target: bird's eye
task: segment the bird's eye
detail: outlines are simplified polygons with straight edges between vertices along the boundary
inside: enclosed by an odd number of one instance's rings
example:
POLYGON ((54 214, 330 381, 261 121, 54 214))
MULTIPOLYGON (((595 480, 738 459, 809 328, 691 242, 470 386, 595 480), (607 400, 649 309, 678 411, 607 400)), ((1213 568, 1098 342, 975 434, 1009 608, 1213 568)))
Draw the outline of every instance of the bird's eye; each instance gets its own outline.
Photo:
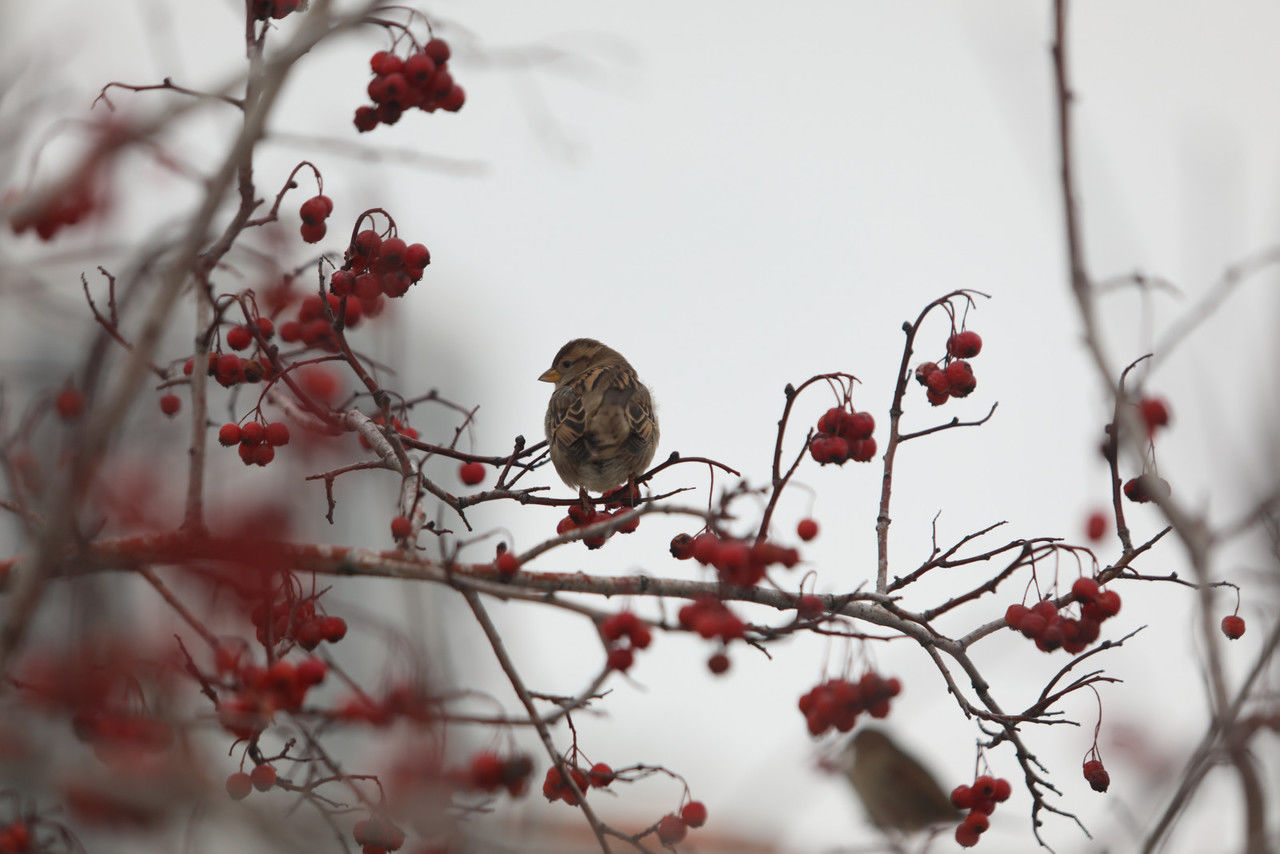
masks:
POLYGON ((561 361, 561 366, 563 369, 567 369, 572 366, 573 362, 574 361, 567 359, 561 361))

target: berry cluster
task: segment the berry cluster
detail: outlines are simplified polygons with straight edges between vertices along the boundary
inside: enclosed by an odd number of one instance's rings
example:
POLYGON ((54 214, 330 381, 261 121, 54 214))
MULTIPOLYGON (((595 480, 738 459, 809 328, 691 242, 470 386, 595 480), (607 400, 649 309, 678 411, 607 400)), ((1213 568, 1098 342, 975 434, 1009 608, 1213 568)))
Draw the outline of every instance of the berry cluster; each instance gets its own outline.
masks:
POLYGON ((610 669, 625 672, 634 664, 634 650, 647 648, 653 640, 651 629, 632 612, 623 611, 605 618, 600 625, 601 634, 610 645, 607 657, 607 664, 610 669), (624 637, 628 644, 623 645, 619 643, 624 637))
POLYGON ((288 444, 290 440, 290 432, 287 424, 280 422, 269 422, 264 424, 256 421, 249 421, 242 425, 231 422, 222 425, 218 433, 219 442, 225 447, 238 445, 239 455, 245 465, 267 466, 275 457, 275 448, 288 444))
POLYGON ((529 778, 533 768, 533 762, 529 756, 522 754, 515 755, 509 758, 503 758, 493 751, 482 751, 473 756, 464 773, 460 775, 459 782, 467 788, 489 793, 505 788, 512 797, 522 796, 527 791, 529 778))
POLYGON ((228 776, 225 782, 225 787, 228 794, 233 800, 242 800, 250 794, 253 789, 264 792, 274 788, 277 782, 277 772, 274 766, 264 762, 256 765, 251 773, 237 772, 228 776))
POLYGON ((304 0, 252 0, 252 16, 257 20, 275 19, 280 20, 297 11, 303 7, 304 0))
MULTIPOLYGON (((244 383, 253 384, 272 377, 273 371, 269 360, 255 358, 247 359, 232 353, 209 353, 206 372, 225 388, 244 383)), ((194 358, 188 358, 183 367, 184 375, 190 376, 194 369, 194 358)), ((261 319, 270 331, 264 332, 264 337, 274 334, 274 329, 266 319, 261 319)), ((230 338, 238 341, 240 336, 229 333, 230 338)), ((236 330, 244 327, 234 327, 232 333, 236 330)))
POLYGON ((713 596, 702 596, 681 607, 678 613, 678 621, 683 628, 695 632, 704 639, 720 638, 723 644, 745 636, 745 623, 726 606, 723 601, 713 596))
POLYGON ((353 840, 362 847, 363 854, 386 854, 386 852, 398 850, 405 842, 405 833, 394 824, 380 817, 374 816, 356 823, 353 829, 353 840))
MULTIPOLYGON (((13 218, 10 222, 10 227, 15 234, 20 235, 28 229, 33 229, 42 241, 50 241, 63 226, 74 225, 82 221, 99 205, 88 185, 78 181, 76 185, 62 196, 50 199, 39 210, 25 216, 13 218)), ((5 201, 15 201, 15 194, 11 192, 5 201)))
POLYGON ((890 700, 901 692, 901 682, 895 677, 885 679, 873 671, 868 671, 856 683, 839 677, 819 684, 800 697, 798 707, 805 716, 810 735, 819 736, 833 727, 840 733, 848 733, 854 728, 858 715, 864 711, 879 720, 890 713, 890 700))
POLYGON ((308 690, 323 681, 327 674, 327 664, 320 658, 308 657, 295 664, 290 660, 278 659, 266 668, 239 660, 239 656, 224 647, 218 647, 216 657, 219 674, 236 685, 236 690, 222 701, 218 710, 218 719, 222 726, 238 738, 254 738, 264 730, 277 710, 295 711, 300 708, 308 690))
MULTIPOLYGON (((571 807, 579 805, 579 797, 563 777, 558 766, 552 765, 547 771, 542 788, 543 795, 551 802, 561 800, 571 807)), ((576 766, 569 768, 571 779, 584 796, 592 785, 601 789, 613 782, 615 776, 610 766, 603 763, 596 763, 589 774, 576 766)))
POLYGON ((704 824, 708 814, 706 806, 701 801, 690 801, 683 806, 678 814, 671 813, 661 818, 655 827, 655 831, 658 838, 666 847, 681 842, 686 836, 689 828, 698 828, 704 824))
POLYGON ((1166 499, 1171 495, 1171 487, 1167 481, 1152 473, 1147 473, 1124 482, 1123 491, 1128 499, 1135 503, 1146 503, 1166 499))
MULTIPOLYGON (((630 508, 620 507, 612 512, 608 510, 598 510, 578 504, 569 506, 567 515, 557 524, 556 531, 558 535, 606 521, 629 512, 630 508)), ((590 549, 599 549, 613 533, 629 534, 638 529, 640 517, 636 517, 627 522, 623 523, 612 532, 602 533, 583 538, 582 542, 590 549)))
POLYGON ((1221 629, 1224 635, 1229 639, 1234 640, 1242 637, 1246 629, 1246 624, 1244 618, 1234 614, 1224 617, 1221 623, 1221 629))
POLYGON ((329 293, 323 298, 316 294, 309 295, 299 302, 295 319, 282 322, 279 328, 280 338, 287 343, 300 343, 309 347, 316 346, 333 353, 338 350, 334 324, 340 322, 343 328, 353 328, 359 325, 364 317, 373 317, 381 312, 382 306, 380 298, 364 299, 348 299, 344 302, 337 294, 329 293), (330 316, 335 319, 331 323, 330 316))
POLYGON ((1084 761, 1082 768, 1082 772, 1085 779, 1094 791, 1101 793, 1106 792, 1110 783, 1110 777, 1099 757, 1084 761))
POLYGON ((971 365, 968 360, 978 355, 982 348, 982 340, 978 334, 970 330, 962 330, 951 335, 946 343, 947 359, 941 366, 934 362, 924 362, 915 369, 915 379, 925 387, 927 399, 934 406, 941 406, 951 397, 962 398, 968 396, 976 389, 977 382, 971 365))
POLYGON ((323 239, 327 231, 325 220, 329 217, 333 210, 333 201, 327 196, 320 194, 306 200, 301 204, 299 212, 302 223, 300 227, 301 238, 306 242, 314 244, 323 239))
POLYGON ((1048 652, 1061 648, 1073 655, 1081 652, 1099 637, 1101 623, 1118 613, 1121 607, 1121 598, 1113 591, 1102 591, 1094 578, 1081 577, 1072 586, 1072 598, 1080 604, 1081 618, 1064 617, 1052 600, 1045 599, 1028 608, 1020 604, 1010 605, 1006 611, 1005 620, 1010 628, 1033 640, 1041 651, 1048 652))
POLYGON ((752 543, 742 540, 729 538, 723 539, 708 530, 692 538, 685 534, 677 535, 671 542, 670 551, 678 560, 692 558, 702 565, 713 567, 723 583, 741 586, 753 586, 762 580, 768 567, 777 563, 790 570, 799 563, 799 552, 794 548, 783 547, 766 540, 752 543))
POLYGON ((994 812, 995 804, 1006 801, 1011 795, 1012 787, 1008 780, 1001 778, 995 778, 985 774, 977 777, 971 785, 961 785, 955 788, 950 795, 951 802, 957 809, 970 810, 955 832, 956 841, 963 847, 972 847, 976 845, 981 834, 989 828, 989 816, 994 812))
POLYGON ((415 108, 430 112, 440 109, 455 113, 465 104, 465 91, 455 83, 447 65, 452 50, 443 39, 433 38, 420 51, 403 58, 387 51, 379 51, 370 58, 370 66, 375 76, 368 85, 367 92, 374 105, 358 107, 353 122, 359 132, 371 131, 380 124, 394 125, 406 109, 415 108))
POLYGON ((337 297, 354 296, 362 302, 367 313, 380 296, 395 298, 403 296, 411 285, 419 281, 430 262, 430 253, 426 246, 420 243, 407 244, 397 236, 384 238, 371 228, 358 232, 344 255, 344 266, 330 276, 330 291, 337 297))
MULTIPOLYGON (((265 646, 285 642, 294 642, 307 651, 312 650, 324 640, 334 644, 344 638, 347 630, 346 621, 340 617, 320 614, 316 612, 314 599, 277 602, 268 609, 267 603, 259 603, 250 611, 250 620, 256 628, 256 639, 265 646)), ((226 653, 221 647, 219 653, 226 653)))
POLYGON ((823 465, 830 463, 841 465, 851 459, 857 462, 868 462, 874 457, 877 445, 872 435, 875 427, 874 417, 868 412, 862 412, 837 407, 830 409, 820 417, 817 423, 817 431, 810 441, 809 450, 814 460, 823 465))

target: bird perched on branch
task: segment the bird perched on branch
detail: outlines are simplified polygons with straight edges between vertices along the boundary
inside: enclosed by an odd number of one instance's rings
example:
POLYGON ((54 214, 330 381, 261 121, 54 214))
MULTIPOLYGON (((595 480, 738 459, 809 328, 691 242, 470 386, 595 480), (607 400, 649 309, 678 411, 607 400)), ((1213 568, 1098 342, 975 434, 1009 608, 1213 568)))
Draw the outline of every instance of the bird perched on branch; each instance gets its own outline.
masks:
POLYGON ((843 750, 844 767, 848 778, 874 825, 883 831, 910 833, 935 825, 957 823, 961 817, 948 795, 921 764, 897 745, 882 731, 869 728, 858 732, 843 750))
POLYGON ((650 466, 659 440, 659 431, 649 390, 640 382, 634 369, 622 355, 598 341, 581 337, 565 344, 556 355, 551 367, 538 378, 555 385, 544 420, 551 458, 558 475, 568 486, 603 492, 629 481, 650 466))

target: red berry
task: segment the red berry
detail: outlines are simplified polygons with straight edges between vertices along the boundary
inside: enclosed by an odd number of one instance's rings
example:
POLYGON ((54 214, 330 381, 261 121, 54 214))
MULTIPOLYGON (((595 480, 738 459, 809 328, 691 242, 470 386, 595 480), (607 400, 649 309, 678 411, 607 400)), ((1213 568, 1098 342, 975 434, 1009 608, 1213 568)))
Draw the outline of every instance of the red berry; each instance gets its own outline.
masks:
POLYGON ((970 787, 966 785, 961 785, 954 788, 950 795, 950 802, 958 809, 969 809, 972 807, 974 800, 972 791, 970 787))
POLYGON ((1011 628, 1015 630, 1020 630, 1024 619, 1031 613, 1029 609, 1020 604, 1013 604, 1007 607, 1005 615, 1006 624, 1011 628))
POLYGON ((426 246, 418 242, 407 246, 404 253, 404 262, 405 266, 419 271, 430 263, 430 254, 426 246))
POLYGON ((948 354, 954 358, 961 359, 971 359, 980 353, 982 346, 981 337, 975 332, 966 330, 954 334, 948 339, 946 347, 948 354))
POLYGON ((477 462, 469 462, 461 465, 459 471, 459 475, 460 479, 465 485, 472 486, 479 484, 485 479, 485 467, 483 463, 477 462))
POLYGON ((410 536, 412 532, 412 524, 410 520, 403 516, 396 516, 391 520, 390 527, 393 538, 398 539, 404 538, 410 536))
POLYGON ((437 38, 433 38, 424 47, 423 52, 435 62, 437 66, 448 61, 451 55, 451 51, 449 46, 445 40, 437 38))
POLYGON ((989 825, 989 820, 986 814, 976 810, 969 813, 964 820, 963 825, 968 827, 976 834, 980 835, 988 829, 989 825))
POLYGON ((708 660, 707 665, 710 672, 716 675, 720 675, 726 672, 730 667, 730 659, 723 653, 714 653, 708 660))
POLYGON ((306 224, 320 224, 329 216, 333 208, 332 201, 325 196, 319 195, 308 199, 301 204, 299 212, 301 220, 306 224))
POLYGON ((668 814, 661 819, 657 826, 657 836, 664 845, 672 845, 683 840, 687 834, 687 825, 678 815, 668 814))
POLYGON ((55 405, 59 415, 64 420, 72 420, 78 417, 84 412, 85 402, 83 395, 79 390, 72 387, 66 387, 60 391, 56 398, 55 405))
POLYGON ((1099 586, 1096 580, 1088 577, 1081 577, 1074 582, 1071 589, 1073 597, 1079 602, 1088 602, 1096 599, 1100 592, 1099 586))
POLYGON ((963 822, 956 827, 954 834, 957 843, 962 847, 973 847, 979 842, 979 833, 967 824, 963 822))
POLYGON ((400 71, 402 67, 402 62, 399 57, 387 51, 378 51, 370 57, 370 66, 373 73, 384 76, 400 71))
POLYGON ((238 772, 228 776, 225 783, 225 787, 228 794, 233 800, 241 800, 248 796, 252 789, 252 781, 249 774, 238 772))
POLYGON ((680 817, 687 826, 694 828, 701 827, 706 821, 708 813, 706 805, 699 801, 690 801, 681 810, 680 817))
POLYGON ((1224 635, 1228 638, 1234 640, 1239 638, 1245 633, 1246 627, 1245 619, 1237 615, 1230 615, 1223 618, 1221 626, 1224 635))
POLYGON ((963 398, 975 390, 977 383, 972 368, 967 361, 957 360, 950 363, 945 370, 945 374, 947 381, 947 391, 951 396, 963 398))
POLYGON ((175 394, 166 394, 161 397, 159 401, 159 406, 163 414, 171 417, 179 412, 181 405, 181 399, 175 394))
POLYGON ((996 802, 1005 802, 1011 795, 1012 788, 1010 782, 1004 778, 996 778, 995 782, 993 798, 996 802))
POLYGON ((270 422, 265 426, 264 435, 265 441, 270 445, 278 447, 287 444, 290 439, 290 432, 288 426, 282 422, 270 422))
POLYGON ((457 112, 464 106, 466 97, 464 89, 454 83, 440 100, 440 105, 441 109, 451 112, 457 112))
POLYGON ((614 780, 616 776, 612 768, 607 763, 595 763, 587 774, 590 785, 600 788, 610 785, 614 780))
POLYGON ((1118 594, 1113 591, 1106 590, 1100 592, 1096 598, 1095 603, 1103 615, 1107 617, 1114 616, 1121 610, 1121 600, 1118 594))
POLYGON ((331 643, 339 642, 345 635, 347 631, 347 625, 344 619, 334 616, 325 616, 321 622, 320 627, 320 632, 323 637, 331 643))
POLYGON ((1101 541, 1106 534, 1108 529, 1108 519, 1107 515, 1100 511, 1094 511, 1087 517, 1085 529, 1087 538, 1092 542, 1096 542, 1101 541))
POLYGON ((607 657, 607 665, 609 669, 624 672, 630 669, 634 662, 634 653, 630 647, 617 647, 609 650, 607 657))
POLYGON ((811 594, 806 594, 799 597, 796 604, 798 616, 802 619, 810 620, 819 617, 824 611, 824 606, 822 601, 818 596, 811 594))
POLYGON ((277 777, 276 769, 272 766, 264 763, 256 766, 251 773, 250 777, 253 786, 259 791, 266 792, 275 786, 277 777))
POLYGON ((305 223, 300 226, 300 235, 305 242, 314 244, 320 242, 325 236, 327 232, 327 226, 322 222, 315 224, 309 224, 305 223))
POLYGON ((1138 408, 1147 428, 1149 437, 1154 435, 1158 428, 1169 424, 1170 416, 1167 404, 1163 399, 1150 397, 1146 397, 1139 401, 1138 408))
POLYGON ((971 788, 972 792, 976 799, 988 800, 993 798, 995 789, 995 779, 988 775, 980 775, 975 780, 971 788))
POLYGON ((1094 791, 1101 792, 1106 792, 1109 786, 1110 780, 1109 775, 1101 761, 1097 760, 1090 760, 1083 763, 1083 776, 1087 780, 1094 791))
POLYGON ((856 438, 863 439, 868 439, 873 435, 875 424, 874 417, 868 412, 854 412, 847 420, 849 432, 856 438))
POLYGON ((804 541, 811 541, 818 535, 819 527, 816 521, 810 518, 805 518, 800 521, 797 526, 797 535, 804 541))
POLYGON ((520 564, 513 552, 505 551, 498 555, 495 561, 495 566, 499 574, 509 578, 518 572, 520 564))
POLYGON ((235 350, 242 350, 250 346, 253 341, 253 337, 251 332, 246 326, 235 326, 227 332, 225 338, 228 346, 235 350))
POLYGON ((323 681, 327 673, 328 665, 322 658, 308 657, 299 663, 297 667, 297 676, 300 683, 309 686, 316 685, 323 681))
POLYGON ((413 86, 421 88, 427 84, 436 71, 436 63, 425 53, 415 53, 405 59, 401 71, 413 86))
POLYGON ((360 106, 355 112, 353 122, 358 132, 367 132, 373 130, 379 122, 377 110, 369 106, 360 106))
POLYGON ((261 423, 254 421, 250 421, 240 426, 240 441, 245 444, 250 445, 257 445, 262 443, 265 439, 265 428, 261 423))

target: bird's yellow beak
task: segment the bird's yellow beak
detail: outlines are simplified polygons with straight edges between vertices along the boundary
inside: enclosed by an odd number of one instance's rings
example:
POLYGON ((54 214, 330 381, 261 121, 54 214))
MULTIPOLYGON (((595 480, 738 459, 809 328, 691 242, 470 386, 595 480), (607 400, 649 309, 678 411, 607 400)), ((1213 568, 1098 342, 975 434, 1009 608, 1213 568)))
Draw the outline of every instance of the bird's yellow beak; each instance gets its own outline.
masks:
POLYGON ((539 381, 554 383, 558 382, 561 377, 561 375, 557 369, 551 368, 546 371, 539 377, 539 381))

